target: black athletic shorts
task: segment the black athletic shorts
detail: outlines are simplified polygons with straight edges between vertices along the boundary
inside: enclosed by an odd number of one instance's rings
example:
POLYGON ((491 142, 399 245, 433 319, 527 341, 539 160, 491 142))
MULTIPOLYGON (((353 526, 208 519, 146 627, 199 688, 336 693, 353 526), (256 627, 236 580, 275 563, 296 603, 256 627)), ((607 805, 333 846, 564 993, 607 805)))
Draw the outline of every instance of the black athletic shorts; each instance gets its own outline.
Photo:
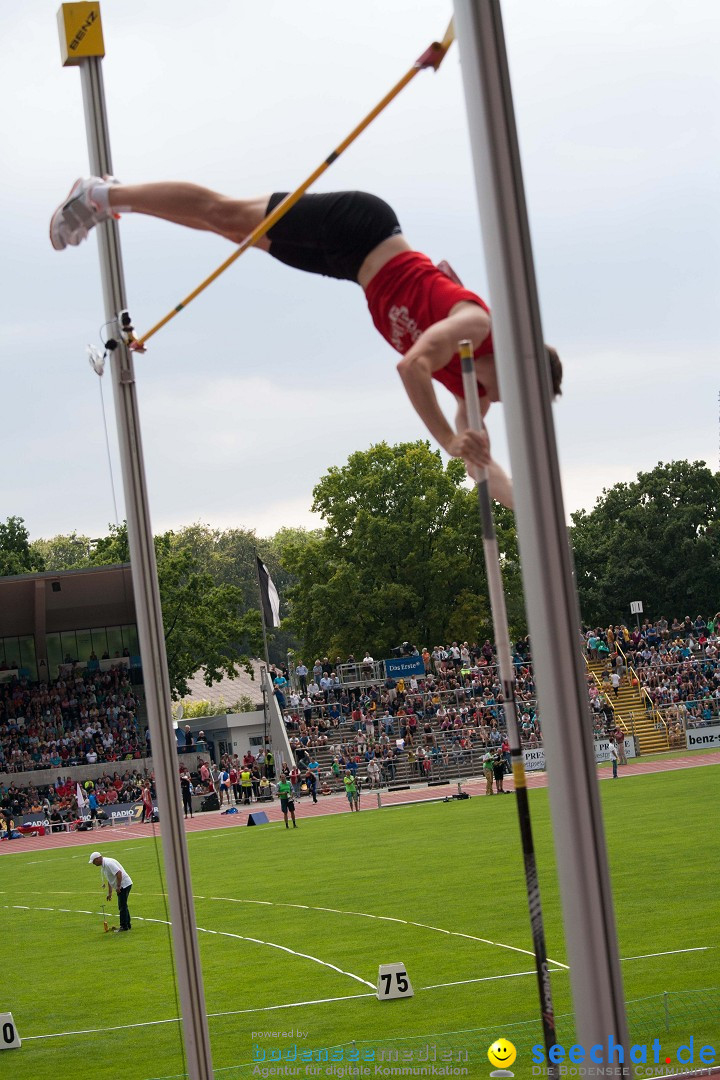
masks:
MULTIPOLYGON (((402 232, 393 208, 377 196, 359 191, 333 193, 304 195, 267 234, 270 241, 269 253, 278 260, 298 269, 343 280, 357 281, 358 272, 367 255, 385 239, 402 232)), ((281 192, 272 194, 265 213, 270 213, 287 194, 281 192)))

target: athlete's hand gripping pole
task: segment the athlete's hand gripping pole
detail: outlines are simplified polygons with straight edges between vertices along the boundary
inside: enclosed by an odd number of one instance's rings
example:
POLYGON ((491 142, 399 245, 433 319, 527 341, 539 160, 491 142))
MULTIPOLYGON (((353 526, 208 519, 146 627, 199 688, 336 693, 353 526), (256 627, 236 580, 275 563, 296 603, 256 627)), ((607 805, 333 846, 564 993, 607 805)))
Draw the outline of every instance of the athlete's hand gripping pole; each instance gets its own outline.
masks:
MULTIPOLYGON (((498 547, 488 481, 487 468, 478 471, 477 488, 483 538, 483 545, 497 653, 504 700, 504 713, 510 750, 524 860, 526 882, 541 1008, 544 1039, 548 1058, 548 1076, 555 1077, 555 1066, 550 1063, 549 1050, 556 1041, 555 1023, 538 878, 522 749, 517 718, 514 671, 510 647, 510 638, 498 547)), ((465 339, 459 345, 467 418, 470 429, 478 433, 483 432, 483 421, 480 406, 472 343, 465 339)))
POLYGON ((455 37, 452 19, 441 42, 432 43, 409 70, 368 114, 296 190, 286 196, 274 209, 243 241, 230 257, 225 261, 181 302, 141 337, 128 340, 129 347, 137 351, 144 351, 146 342, 186 307, 246 251, 253 246, 292 208, 311 186, 357 138, 421 70, 428 68, 437 70, 455 37))

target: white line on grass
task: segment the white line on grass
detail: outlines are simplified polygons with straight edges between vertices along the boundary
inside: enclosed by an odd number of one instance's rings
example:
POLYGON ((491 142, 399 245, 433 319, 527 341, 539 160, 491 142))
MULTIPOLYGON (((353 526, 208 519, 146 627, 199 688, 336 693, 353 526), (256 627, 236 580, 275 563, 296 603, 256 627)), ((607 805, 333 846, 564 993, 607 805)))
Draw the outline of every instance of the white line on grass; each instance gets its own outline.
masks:
MULTIPOLYGON (((224 897, 209 897, 210 900, 224 902, 293 908, 311 911, 321 911, 325 912, 391 922, 421 928, 451 936, 456 936, 531 956, 535 955, 533 951, 517 947, 468 934, 452 931, 415 921, 354 911, 281 902, 272 902, 224 897)), ((568 965, 548 957, 549 962, 562 969, 569 970, 568 965)))
MULTIPOLYGON (((371 993, 364 993, 331 998, 317 999, 263 1007, 206 1014, 209 1019, 254 1013, 287 1009, 291 1008, 366 998, 375 996, 375 990, 371 993)), ((23 1036, 23 1042, 37 1040, 42 1040, 68 1036, 101 1033, 163 1025, 182 1022, 182 1018, 177 1017, 168 1019, 91 1029, 81 1029, 59 1033, 31 1036, 23 1036)))
MULTIPOLYGON (((447 986, 470 986, 471 983, 492 983, 496 982, 501 978, 518 978, 522 975, 534 975, 538 974, 533 967, 532 971, 513 971, 508 975, 486 975, 482 978, 464 978, 458 983, 435 983, 431 986, 419 986, 418 990, 440 990, 447 986)), ((552 968, 551 972, 561 974, 565 971, 570 971, 570 968, 560 969, 552 968)))
MULTIPOLYGON (((293 955, 310 960, 356 980, 372 988, 372 992, 296 1002, 247 1009, 208 1013, 208 1019, 272 1011, 374 997, 377 993, 372 983, 320 959, 271 942, 227 932, 213 930, 197 926, 199 932, 228 937, 275 948, 293 955)), ((32 1036, 24 1036, 24 1041, 31 1041, 157 1026, 181 1022, 181 1018, 176 1018, 91 1029, 80 1029, 63 1032, 32 1036)), ((536 976, 537 972, 532 970, 418 987, 418 992, 520 977, 536 976)), ((277 904, 281 906, 335 912, 343 914, 360 915, 385 921, 399 922, 456 936, 467 937, 490 944, 500 944, 415 922, 354 912, 344 912, 328 908, 309 908, 305 905, 277 904)), ((681 954, 697 951, 708 951, 713 946, 704 946, 621 958, 621 962, 639 959, 681 954)), ((104 913, 84 910, 57 909, 46 907, 30 907, 26 905, 2 905, 5 910, 13 909, 99 915, 104 913)), ((136 916, 136 920, 164 925, 171 925, 167 920, 136 916)), ((267 904, 271 902, 232 900, 238 902, 267 904)), ((567 965, 557 964, 560 969, 569 970, 567 965)), ((214 901, 231 899, 213 897, 214 901)))
MULTIPOLYGON (((328 998, 307 1000, 276 1005, 212 1013, 207 1014, 208 1019, 220 1018, 309 1006, 375 997, 377 991, 372 992, 328 998)), ((83 1029, 33 1036, 23 1036, 23 1041, 44 1040, 75 1035, 94 1034, 164 1025, 172 1023, 180 1023, 183 1018, 176 1017, 168 1019, 89 1029, 83 1029)), ((520 976, 537 974, 534 970, 530 972, 522 972, 506 975, 494 976, 476 980, 466 980, 470 982, 495 981, 520 976)), ((434 986, 421 987, 417 990, 428 990, 459 985, 464 985, 464 983, 447 983, 434 986)))
POLYGON ((641 959, 688 953, 696 951, 706 951, 717 947, 711 946, 707 946, 705 947, 697 947, 661 952, 650 954, 643 954, 636 956, 621 958, 623 962, 633 960, 641 959))
MULTIPOLYGON (((351 972, 345 970, 310 954, 302 953, 288 947, 270 941, 266 941, 252 937, 195 926, 198 932, 231 938, 273 948, 301 958, 306 959, 335 971, 375 990, 375 984, 351 972)), ((146 917, 134 916, 139 921, 171 925, 167 920, 146 917)), ((56 910, 67 911, 67 909, 31 908, 25 905, 12 905, 14 909, 29 910, 40 910, 51 911, 56 910)), ((77 913, 102 915, 104 912, 94 912, 83 909, 76 909, 73 913, 77 913)))
POLYGON ((435 984, 417 988, 422 991, 478 983, 488 981, 494 981, 526 976, 536 976, 538 972, 534 969, 530 971, 525 971, 501 975, 471 979, 440 984, 435 984))

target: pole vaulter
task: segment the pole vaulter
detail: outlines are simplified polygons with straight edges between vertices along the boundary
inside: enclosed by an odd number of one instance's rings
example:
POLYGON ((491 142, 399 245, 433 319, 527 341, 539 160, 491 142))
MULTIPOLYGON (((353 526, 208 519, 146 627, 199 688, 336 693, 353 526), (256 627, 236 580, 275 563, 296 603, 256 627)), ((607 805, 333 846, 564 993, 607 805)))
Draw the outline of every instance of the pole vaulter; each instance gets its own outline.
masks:
MULTIPOLYGON (((189 299, 196 295, 250 245, 301 271, 355 283, 363 290, 372 321, 383 338, 402 358, 396 366, 409 399, 429 432, 447 454, 488 469, 491 496, 512 507, 512 483, 491 454, 486 433, 481 437, 464 423, 464 395, 456 341, 470 338, 474 344, 477 377, 485 413, 492 403, 500 401, 495 370, 491 315, 485 300, 463 285, 445 262, 436 263, 410 244, 392 207, 376 195, 360 191, 305 193, 305 188, 320 175, 420 69, 438 66, 454 38, 451 24, 442 42, 431 45, 406 75, 305 183, 294 192, 281 191, 257 199, 225 196, 196 184, 179 181, 126 184, 106 172, 77 180, 50 219, 50 242, 57 251, 83 243, 92 229, 124 213, 138 213, 223 236, 239 248, 189 299), (456 425, 449 424, 434 390, 438 382, 456 398, 456 425)), ((122 313, 120 331, 124 345, 134 351, 144 348, 148 337, 181 310, 187 300, 142 338, 136 338, 127 312, 122 313)), ((561 393, 562 365, 556 351, 547 345, 545 358, 555 396, 561 393)))

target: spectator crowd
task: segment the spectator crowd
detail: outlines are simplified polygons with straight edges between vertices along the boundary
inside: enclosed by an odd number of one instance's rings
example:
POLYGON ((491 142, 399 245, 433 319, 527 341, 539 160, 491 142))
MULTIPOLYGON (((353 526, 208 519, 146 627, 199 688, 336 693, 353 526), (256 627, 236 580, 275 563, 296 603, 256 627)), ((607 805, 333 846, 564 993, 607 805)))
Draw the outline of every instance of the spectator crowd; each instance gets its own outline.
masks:
POLYGON ((148 735, 138 722, 138 700, 125 666, 118 666, 106 671, 77 670, 50 683, 33 684, 25 677, 0 684, 0 772, 18 772, 36 769, 55 769, 88 764, 111 763, 142 758, 147 755, 148 735))
MULTIPOLYGON (((53 824, 78 820, 77 783, 70 775, 58 776, 54 784, 21 786, 13 782, 0 785, 0 806, 10 811, 15 819, 25 814, 43 812, 53 824)), ((93 818, 101 817, 117 803, 133 803, 142 798, 143 786, 147 781, 145 775, 136 770, 127 769, 122 772, 104 773, 95 780, 86 780, 82 786, 83 796, 89 807, 93 818)))
MULTIPOLYGON (((341 790, 348 773, 375 787, 395 781, 400 771, 412 780, 431 779, 452 768, 480 760, 485 750, 504 757, 508 752, 503 714, 504 698, 493 645, 487 640, 482 644, 454 643, 429 650, 408 650, 423 672, 396 678, 375 679, 374 659, 367 652, 361 660, 316 660, 311 670, 299 661, 291 681, 286 671, 276 674, 276 693, 283 710, 291 745, 302 778, 310 771, 321 793, 323 784, 341 790), (346 687, 341 681, 340 668, 352 664, 359 685, 346 687), (317 756, 330 765, 322 772, 318 769, 317 756)), ((515 644, 516 697, 520 711, 520 728, 523 745, 530 749, 541 745, 528 638, 523 638, 515 644)))
MULTIPOLYGON (((395 781, 401 771, 405 779, 430 780, 471 765, 487 770, 491 754, 493 768, 509 758, 503 709, 504 699, 494 645, 487 639, 481 644, 464 642, 420 650, 409 647, 405 652, 416 660, 417 674, 378 679, 376 663, 367 651, 361 660, 317 659, 310 668, 298 660, 293 671, 274 669, 275 692, 283 713, 295 762, 282 766, 295 794, 327 794, 357 779, 374 788, 395 781), (354 685, 341 681, 341 667, 354 664, 354 685)), ((93 801, 100 812, 113 802, 133 802, 141 798, 144 779, 136 764, 149 753, 148 731, 138 720, 139 699, 123 665, 107 671, 74 670, 51 683, 32 684, 22 677, 0 684, 0 771, 14 773, 98 764, 98 775, 90 784, 93 801)), ((620 683, 633 677, 647 693, 647 708, 661 710, 673 742, 684 746, 684 729, 720 722, 720 612, 711 618, 647 621, 632 629, 622 624, 580 631, 587 660, 602 662, 601 684, 589 673, 588 692, 596 737, 617 732, 612 701, 620 683)), ((182 775, 194 793, 214 795, 226 806, 270 798, 277 778, 272 750, 265 745, 254 754, 224 756, 218 764, 200 762, 196 773, 182 775)), ((65 816, 76 814, 75 783, 66 775, 47 787, 0 785, 0 802, 19 813, 40 810, 65 816)), ((523 747, 531 751, 542 746, 529 637, 517 640, 513 652, 520 734, 523 747)), ((202 731, 195 742, 188 725, 178 749, 205 749, 202 731)))
MULTIPOLYGON (((367 651, 362 660, 316 659, 311 668, 298 660, 292 679, 287 669, 276 671, 275 687, 297 763, 303 771, 318 755, 330 762, 329 776, 339 787, 343 773, 362 769, 371 787, 395 781, 401 762, 410 778, 429 779, 482 757, 488 751, 495 753, 505 744, 504 700, 494 645, 487 639, 481 644, 464 642, 422 650, 410 649, 409 654, 422 661, 423 674, 380 680, 374 678, 374 660, 367 651), (358 685, 344 686, 340 669, 352 664, 358 685)), ((612 703, 620 685, 631 675, 647 690, 647 706, 665 708, 670 737, 677 741, 685 728, 720 720, 720 613, 711 619, 647 621, 633 630, 624 625, 581 630, 582 643, 588 659, 605 661, 600 686, 592 673, 588 673, 588 693, 595 737, 613 736, 619 731, 612 703)), ((516 641, 513 652, 521 743, 526 750, 542 746, 542 733, 535 694, 529 637, 516 641)))
POLYGON ((686 727, 700 727, 720 720, 720 612, 706 621, 700 614, 694 621, 687 615, 682 622, 675 618, 671 624, 663 617, 655 622, 648 620, 631 630, 621 625, 588 631, 582 636, 589 660, 604 660, 603 681, 613 686, 615 674, 620 679, 627 677, 629 667, 647 694, 648 706, 660 710, 674 741, 678 740, 686 727))

